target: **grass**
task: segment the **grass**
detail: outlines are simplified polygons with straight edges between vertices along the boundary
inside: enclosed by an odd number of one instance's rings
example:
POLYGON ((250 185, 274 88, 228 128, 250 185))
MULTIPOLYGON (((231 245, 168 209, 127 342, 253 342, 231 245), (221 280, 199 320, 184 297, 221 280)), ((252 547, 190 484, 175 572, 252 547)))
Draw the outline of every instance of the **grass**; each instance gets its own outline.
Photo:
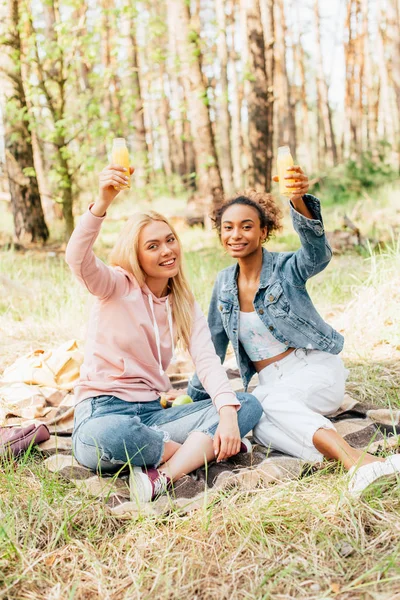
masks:
MULTIPOLYGON (((45 469, 38 453, 33 451, 15 463, 4 462, 0 468, 0 597, 8 600, 57 599, 91 600, 172 599, 274 599, 400 599, 400 486, 353 504, 344 494, 345 478, 339 467, 328 466, 311 477, 245 492, 233 489, 194 513, 182 516, 175 512, 165 517, 146 517, 119 522, 104 511, 102 505, 45 469)), ((344 360, 351 369, 348 388, 355 397, 386 406, 400 407, 399 315, 400 285, 400 247, 396 230, 395 193, 388 191, 372 208, 368 202, 358 207, 359 221, 367 231, 372 222, 382 224, 378 237, 389 241, 384 250, 335 256, 327 270, 309 283, 309 291, 321 313, 337 328, 345 332, 344 360), (380 214, 390 215, 383 224, 380 214)), ((37 347, 51 347, 73 337, 83 340, 90 301, 82 288, 72 280, 61 253, 31 250, 22 255, 11 250, 1 252, 0 275, 6 278, 0 296, 1 368, 13 362, 17 356, 37 347)), ((182 231, 189 276, 199 302, 206 309, 217 270, 229 264, 213 235, 196 229, 182 231)), ((110 219, 96 247, 99 255, 105 258, 120 225, 110 219)), ((291 249, 296 241, 288 226, 271 244, 274 249, 291 249)), ((332 228, 340 222, 341 212, 329 207, 325 221, 332 228)), ((115 216, 124 214, 124 203, 115 208, 115 216)))

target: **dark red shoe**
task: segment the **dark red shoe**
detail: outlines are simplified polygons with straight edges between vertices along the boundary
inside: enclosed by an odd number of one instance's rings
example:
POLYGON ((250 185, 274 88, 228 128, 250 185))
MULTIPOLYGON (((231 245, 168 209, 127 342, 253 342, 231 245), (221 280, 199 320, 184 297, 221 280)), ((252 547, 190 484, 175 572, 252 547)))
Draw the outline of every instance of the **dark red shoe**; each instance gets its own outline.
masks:
POLYGON ((171 484, 171 479, 154 468, 134 467, 129 477, 130 496, 131 501, 148 502, 154 500, 164 493, 166 493, 171 484))
POLYGON ((253 447, 249 439, 247 438, 242 438, 241 442, 241 446, 239 452, 240 453, 248 454, 253 452, 253 447))

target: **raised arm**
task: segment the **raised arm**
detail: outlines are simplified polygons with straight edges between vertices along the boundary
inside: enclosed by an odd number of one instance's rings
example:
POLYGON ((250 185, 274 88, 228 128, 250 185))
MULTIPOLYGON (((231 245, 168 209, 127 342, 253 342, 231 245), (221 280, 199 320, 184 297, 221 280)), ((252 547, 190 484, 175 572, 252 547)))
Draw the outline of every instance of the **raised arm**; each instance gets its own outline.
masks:
POLYGON ((291 280, 297 285, 304 285, 309 278, 322 271, 330 263, 332 252, 326 237, 321 212, 320 201, 315 197, 307 193, 309 185, 307 177, 299 166, 295 166, 287 170, 291 172, 285 178, 294 181, 286 185, 293 190, 290 200, 290 208, 293 225, 300 238, 301 248, 288 259, 284 258, 285 264, 285 269, 290 269, 292 274, 291 280))
POLYGON ((77 278, 92 294, 102 299, 106 299, 115 293, 122 295, 129 284, 124 274, 107 266, 94 255, 93 246, 99 234, 107 209, 120 191, 120 186, 125 184, 124 168, 114 165, 109 165, 100 173, 99 182, 99 198, 81 218, 70 239, 66 251, 66 261, 77 278))

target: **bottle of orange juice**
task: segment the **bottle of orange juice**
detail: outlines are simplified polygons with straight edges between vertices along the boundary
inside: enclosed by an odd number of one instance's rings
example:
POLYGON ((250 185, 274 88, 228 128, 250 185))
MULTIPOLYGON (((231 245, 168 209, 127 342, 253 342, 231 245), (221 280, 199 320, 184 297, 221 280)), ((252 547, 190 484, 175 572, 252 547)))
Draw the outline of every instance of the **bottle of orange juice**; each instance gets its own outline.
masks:
POLYGON ((124 173, 129 179, 128 183, 125 186, 121 185, 121 189, 125 189, 130 188, 130 162, 128 148, 127 149, 125 138, 114 138, 113 143, 111 157, 112 164, 118 165, 126 168, 128 171, 124 173))
POLYGON ((290 189, 285 186, 295 180, 285 180, 285 176, 288 176, 287 168, 293 166, 294 162, 291 154, 289 146, 283 146, 278 148, 277 163, 277 169, 279 180, 279 191, 282 195, 289 196, 294 192, 290 189))

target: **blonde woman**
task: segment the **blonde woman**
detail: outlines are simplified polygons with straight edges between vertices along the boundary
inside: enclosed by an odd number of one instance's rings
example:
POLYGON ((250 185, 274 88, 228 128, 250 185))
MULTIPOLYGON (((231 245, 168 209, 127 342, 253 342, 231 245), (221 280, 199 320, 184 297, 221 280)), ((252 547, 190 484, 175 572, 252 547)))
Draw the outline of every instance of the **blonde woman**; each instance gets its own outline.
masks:
POLYGON ((76 459, 88 468, 113 473, 130 464, 130 486, 132 499, 149 502, 168 489, 172 482, 215 458, 220 461, 248 448, 241 440, 257 423, 263 413, 259 402, 250 394, 234 394, 214 348, 206 321, 189 288, 182 267, 182 251, 179 239, 173 228, 163 216, 154 212, 136 214, 125 225, 111 254, 111 266, 107 266, 94 255, 92 248, 109 207, 126 181, 125 168, 110 164, 100 173, 99 198, 82 217, 69 242, 66 253, 66 260, 75 276, 96 298, 90 317, 83 365, 79 382, 75 390, 76 402, 73 447, 76 459), (209 397, 203 401, 166 410, 159 405, 160 394, 172 388, 165 372, 171 361, 177 341, 188 350, 195 364, 198 375, 209 397))

